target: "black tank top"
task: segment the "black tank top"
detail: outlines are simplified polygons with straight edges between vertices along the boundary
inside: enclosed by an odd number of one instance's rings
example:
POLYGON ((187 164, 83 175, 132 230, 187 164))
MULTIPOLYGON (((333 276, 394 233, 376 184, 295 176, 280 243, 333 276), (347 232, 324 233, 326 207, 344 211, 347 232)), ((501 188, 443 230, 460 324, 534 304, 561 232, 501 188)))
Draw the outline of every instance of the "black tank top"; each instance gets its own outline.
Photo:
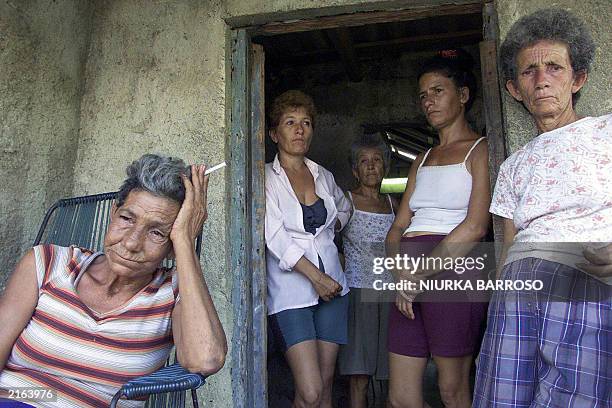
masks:
POLYGON ((327 217, 327 211, 324 204, 323 200, 319 198, 316 202, 309 206, 301 203, 303 215, 304 230, 314 235, 316 233, 316 229, 322 225, 324 225, 327 217))
MULTIPOLYGON (((309 206, 301 203, 303 215, 304 230, 314 235, 316 233, 316 229, 322 225, 324 225, 327 217, 327 211, 324 205, 324 201, 319 198, 316 202, 309 206)), ((325 270, 322 260, 319 255, 318 260, 319 264, 319 268, 323 273, 325 270)))

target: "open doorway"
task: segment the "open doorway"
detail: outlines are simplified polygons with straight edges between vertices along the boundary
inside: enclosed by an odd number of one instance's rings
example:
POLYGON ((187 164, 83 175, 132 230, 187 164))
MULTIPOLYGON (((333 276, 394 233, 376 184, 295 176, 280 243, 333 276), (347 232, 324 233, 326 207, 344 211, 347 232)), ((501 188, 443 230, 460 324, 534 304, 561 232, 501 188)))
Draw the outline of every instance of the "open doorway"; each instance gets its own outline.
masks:
MULTIPOLYGON (((438 137, 428 126, 417 99, 417 71, 422 61, 442 50, 460 47, 470 54, 474 62, 474 74, 480 79, 479 44, 482 40, 482 12, 476 9, 473 13, 458 15, 436 15, 408 21, 382 22, 358 26, 306 31, 269 36, 256 36, 251 40, 262 45, 265 53, 265 84, 266 106, 270 106, 274 97, 289 89, 298 89, 312 96, 317 107, 316 128, 308 157, 332 172, 338 185, 345 191, 356 187, 348 159, 351 144, 355 138, 366 133, 379 133, 392 150, 392 159, 388 178, 405 178, 412 160, 419 154, 438 143, 438 137)), ((281 354, 269 340, 268 373, 269 406, 290 407, 293 394, 290 371, 281 354)), ((484 134, 485 127, 481 92, 476 95, 474 106, 468 113, 468 119, 476 133, 484 134)), ((369 388, 371 407, 385 405, 386 382, 371 381, 369 388)), ((335 385, 334 406, 348 406, 345 378, 338 377, 335 385)), ((429 370, 426 383, 428 401, 432 407, 440 406, 435 387, 435 371, 429 370)), ((277 148, 266 138, 266 163, 273 160, 277 148)))
MULTIPOLYGON (((389 177, 405 177, 412 157, 437 143, 437 137, 428 127, 416 99, 416 71, 419 63, 438 51, 461 47, 474 58, 474 73, 479 80, 477 97, 468 117, 475 131, 488 136, 491 153, 492 181, 504 156, 494 42, 494 25, 489 25, 492 14, 491 4, 476 3, 457 6, 442 6, 390 12, 359 13, 286 23, 272 23, 233 31, 231 133, 228 143, 236 169, 232 171, 232 185, 243 186, 238 197, 232 195, 230 234, 246 242, 246 251, 232 253, 231 268, 246 268, 248 272, 234 273, 234 296, 236 326, 242 333, 235 338, 233 364, 238 363, 233 380, 239 382, 249 406, 289 406, 292 394, 291 384, 279 379, 292 379, 281 359, 266 356, 270 345, 266 337, 265 295, 266 291, 263 231, 263 163, 272 161, 276 150, 266 136, 265 109, 277 95, 288 89, 300 89, 314 98, 318 112, 315 136, 308 156, 332 172, 340 188, 347 190, 353 187, 353 179, 347 158, 351 142, 358 134, 380 132, 394 151, 389 177), (268 376, 277 387, 268 389, 268 376)), ((384 400, 384 387, 374 385, 371 391, 380 405, 384 400)), ((340 383, 334 400, 337 406, 344 406, 345 396, 340 383)))
MULTIPOLYGON (((289 89, 300 89, 313 98, 317 107, 317 125, 309 157, 333 173, 339 186, 345 190, 352 187, 353 179, 347 158, 351 143, 358 134, 380 132, 393 149, 393 160, 389 177, 405 177, 411 158, 437 143, 437 136, 429 128, 417 100, 417 83, 416 72, 421 62, 439 51, 459 47, 465 49, 474 59, 474 74, 480 79, 479 44, 482 40, 482 12, 478 10, 470 14, 433 16, 410 21, 386 22, 341 28, 305 31, 272 36, 255 36, 252 41, 262 44, 265 54, 265 85, 266 107, 274 97, 289 89)), ((485 128, 480 91, 468 116, 472 126, 477 133, 482 133, 485 128)), ((266 162, 272 161, 276 149, 268 138, 266 142, 266 162)))

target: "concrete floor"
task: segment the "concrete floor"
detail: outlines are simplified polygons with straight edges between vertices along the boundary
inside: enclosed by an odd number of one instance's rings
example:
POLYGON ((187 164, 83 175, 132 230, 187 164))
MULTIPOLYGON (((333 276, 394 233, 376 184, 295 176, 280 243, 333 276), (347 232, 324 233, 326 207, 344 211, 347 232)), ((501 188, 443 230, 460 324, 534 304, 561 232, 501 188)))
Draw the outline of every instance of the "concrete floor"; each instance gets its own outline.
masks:
MULTIPOLYGON (((268 406, 271 408, 291 408, 291 404, 294 392, 291 372, 282 353, 270 350, 268 361, 268 391, 269 399, 268 406)), ((436 372, 435 366, 431 360, 426 369, 424 383, 424 396, 426 400, 432 408, 443 408, 437 387, 436 372)), ((370 384, 368 394, 369 408, 384 408, 387 394, 388 381, 376 381, 370 384)), ((348 378, 337 375, 334 384, 334 408, 344 408, 349 406, 348 389, 348 378)))

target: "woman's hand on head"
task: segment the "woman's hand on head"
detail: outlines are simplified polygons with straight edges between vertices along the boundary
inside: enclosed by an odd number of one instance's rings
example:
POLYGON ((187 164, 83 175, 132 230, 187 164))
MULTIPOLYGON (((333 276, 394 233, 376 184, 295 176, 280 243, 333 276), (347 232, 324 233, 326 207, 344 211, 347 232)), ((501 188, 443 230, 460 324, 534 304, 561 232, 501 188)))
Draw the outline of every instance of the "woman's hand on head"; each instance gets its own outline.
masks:
POLYGON ((181 240, 186 240, 191 244, 200 233, 204 223, 208 217, 207 206, 207 191, 209 179, 209 175, 204 175, 206 169, 206 165, 191 165, 191 181, 187 176, 183 176, 183 183, 185 187, 185 198, 183 203, 175 220, 170 234, 170 238, 175 245, 181 240))

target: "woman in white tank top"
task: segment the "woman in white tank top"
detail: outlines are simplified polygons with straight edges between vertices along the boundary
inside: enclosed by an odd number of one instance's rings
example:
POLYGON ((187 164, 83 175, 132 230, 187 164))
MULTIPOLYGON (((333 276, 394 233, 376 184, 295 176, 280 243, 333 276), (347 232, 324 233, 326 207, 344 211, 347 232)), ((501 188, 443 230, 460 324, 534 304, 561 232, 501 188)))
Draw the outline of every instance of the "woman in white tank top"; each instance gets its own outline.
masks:
MULTIPOLYGON (((461 50, 446 51, 426 62, 419 75, 418 98, 428 122, 439 134, 440 144, 417 157, 409 170, 408 181, 396 218, 386 238, 387 256, 394 256, 400 252, 400 241, 405 254, 416 245, 420 245, 419 255, 424 245, 430 257, 458 257, 467 255, 471 245, 461 251, 447 243, 475 243, 485 236, 490 218, 488 211, 490 200, 487 145, 470 127, 465 116, 475 93, 475 80, 470 70, 468 58, 461 50)), ((389 316, 389 346, 390 378, 389 407, 428 407, 422 396, 423 374, 430 355, 434 359, 438 372, 438 383, 442 401, 446 407, 467 408, 471 406, 469 375, 473 355, 478 349, 479 330, 486 314, 486 305, 469 303, 432 303, 415 301, 415 293, 399 292, 389 316)), ((407 271, 399 271, 396 279, 434 276, 438 271, 417 271, 413 276, 407 271)))

